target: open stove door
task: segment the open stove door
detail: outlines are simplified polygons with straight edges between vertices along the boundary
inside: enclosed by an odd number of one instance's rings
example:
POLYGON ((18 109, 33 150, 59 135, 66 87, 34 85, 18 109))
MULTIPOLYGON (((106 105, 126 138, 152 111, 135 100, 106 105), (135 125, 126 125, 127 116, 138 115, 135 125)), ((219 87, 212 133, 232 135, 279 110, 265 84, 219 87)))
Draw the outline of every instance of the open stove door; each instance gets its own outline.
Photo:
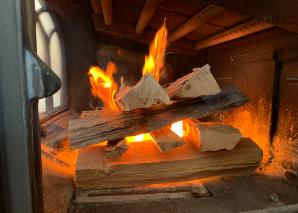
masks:
POLYGON ((51 95, 57 91, 61 85, 59 78, 39 59, 35 52, 35 31, 34 0, 3 0, 0 9, 0 24, 1 28, 0 39, 0 185, 0 212, 43 212, 41 173, 41 165, 38 110, 37 105, 38 99, 51 95))

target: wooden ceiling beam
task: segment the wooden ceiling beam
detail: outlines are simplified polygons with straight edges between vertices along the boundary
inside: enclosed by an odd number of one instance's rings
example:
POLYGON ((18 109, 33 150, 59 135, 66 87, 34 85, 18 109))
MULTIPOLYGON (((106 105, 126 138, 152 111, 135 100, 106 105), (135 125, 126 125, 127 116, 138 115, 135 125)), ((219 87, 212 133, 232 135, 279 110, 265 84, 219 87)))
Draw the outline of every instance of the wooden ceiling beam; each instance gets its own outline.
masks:
MULTIPOLYGON (((115 37, 121 40, 121 38, 125 38, 130 40, 139 42, 147 45, 153 40, 155 32, 153 30, 147 29, 141 34, 136 33, 135 30, 135 25, 124 22, 117 20, 114 21, 113 25, 109 26, 105 25, 101 15, 95 14, 93 14, 93 19, 95 27, 95 28, 99 33, 103 33, 112 37, 115 37)), ((189 43, 189 42, 180 41, 168 45, 167 50, 189 55, 196 56, 196 55, 193 42, 189 43)))
POLYGON ((236 39, 241 37, 261 31, 270 28, 275 27, 272 24, 262 20, 253 19, 237 26, 229 29, 207 38, 200 41, 196 43, 195 49, 199 50, 202 49, 222 43, 236 39))
POLYGON ((162 0, 146 0, 146 1, 143 8, 136 26, 136 32, 140 34, 141 33, 142 33, 148 24, 150 20, 154 14, 155 12, 158 8, 161 1, 162 0))
POLYGON ((208 5, 187 21, 176 29, 174 32, 169 35, 169 42, 173 42, 191 32, 195 30, 204 24, 211 18, 223 11, 224 9, 220 7, 213 5, 208 5))
POLYGON ((264 18, 271 19, 274 25, 284 29, 290 31, 298 33, 298 1, 288 0, 236 0, 238 1, 232 0, 202 0, 202 2, 210 4, 214 4, 223 7, 227 9, 233 10, 238 12, 244 14, 257 18, 264 18))
POLYGON ((101 0, 101 5, 103 13, 104 19, 106 25, 112 25, 113 21, 113 13, 112 0, 101 0))
POLYGON ((94 13, 97 14, 101 14, 102 13, 102 9, 100 0, 91 0, 91 5, 94 13))

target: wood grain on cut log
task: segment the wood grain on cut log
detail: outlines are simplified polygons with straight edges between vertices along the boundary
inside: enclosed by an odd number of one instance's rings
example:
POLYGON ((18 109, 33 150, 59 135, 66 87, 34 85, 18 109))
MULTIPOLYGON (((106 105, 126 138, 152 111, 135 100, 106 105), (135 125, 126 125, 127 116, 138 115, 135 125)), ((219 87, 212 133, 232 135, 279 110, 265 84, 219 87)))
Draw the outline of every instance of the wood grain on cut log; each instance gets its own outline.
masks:
POLYGON ((173 132, 171 130, 169 126, 166 127, 162 128, 161 128, 150 133, 154 143, 160 151, 165 152, 171 151, 177 147, 181 146, 185 144, 184 140, 177 135, 173 132))
POLYGON ((127 112, 119 112, 98 116, 76 119, 69 122, 69 140, 71 148, 74 149, 98 143, 102 141, 107 141, 122 138, 131 135, 135 135, 150 132, 187 118, 200 118, 221 112, 229 110, 233 108, 238 107, 248 102, 248 98, 237 87, 231 87, 223 90, 220 94, 176 102, 168 106, 154 107, 146 109, 139 109, 127 112))
POLYGON ((229 125, 218 122, 199 122, 193 121, 192 126, 192 130, 191 134, 188 138, 191 143, 201 152, 208 151, 215 151, 223 149, 230 150, 234 149, 240 140, 242 136, 239 130, 229 125))
POLYGON ((220 88, 210 71, 210 67, 207 63, 206 65, 200 68, 194 68, 192 73, 190 73, 178 79, 174 82, 172 83, 165 89, 168 94, 171 98, 191 98, 209 95, 212 95, 220 93, 220 88))
POLYGON ((97 110, 92 110, 82 111, 80 115, 80 118, 86 118, 94 116, 99 116, 107 114, 107 112, 103 109, 95 109, 97 110))
POLYGON ((135 86, 131 87, 126 87, 117 93, 115 100, 119 107, 124 111, 128 111, 139 108, 146 108, 150 107, 155 104, 163 104, 167 105, 171 104, 170 98, 169 98, 167 94, 161 86, 154 78, 151 74, 146 74, 148 75, 144 75, 141 79, 135 86))
POLYGON ((124 138, 119 140, 114 140, 108 141, 106 146, 105 149, 105 156, 108 158, 116 158, 121 156, 126 153, 127 149, 128 151, 128 146, 124 138))
POLYGON ((189 142, 179 148, 167 153, 160 152, 152 142, 131 143, 129 149, 126 154, 119 158, 115 159, 106 159, 104 156, 104 146, 92 146, 80 149, 76 166, 76 179, 78 189, 94 189, 113 188, 137 186, 146 184, 167 182, 172 181, 186 180, 217 175, 248 175, 253 173, 262 158, 262 151, 253 141, 248 138, 243 138, 234 150, 222 150, 214 152, 198 152, 189 142))

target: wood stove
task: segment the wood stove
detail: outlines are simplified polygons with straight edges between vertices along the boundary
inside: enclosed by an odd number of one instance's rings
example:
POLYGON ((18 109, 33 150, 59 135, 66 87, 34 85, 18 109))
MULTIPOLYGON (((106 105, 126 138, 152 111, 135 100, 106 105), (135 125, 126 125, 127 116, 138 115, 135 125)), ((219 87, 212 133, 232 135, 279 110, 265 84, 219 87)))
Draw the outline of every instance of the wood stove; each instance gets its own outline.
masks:
POLYGON ((297 212, 297 102, 295 86, 297 82, 297 4, 283 1, 231 1, 206 0, 202 1, 132 0, 127 1, 103 0, 48 0, 22 1, 8 1, 0 10, 5 33, 1 36, 1 70, 9 70, 1 73, 0 119, 1 123, 1 172, 1 212, 42 212, 93 212, 97 211, 112 212, 152 212, 213 212, 218 211, 233 212, 275 208, 271 211, 297 212))

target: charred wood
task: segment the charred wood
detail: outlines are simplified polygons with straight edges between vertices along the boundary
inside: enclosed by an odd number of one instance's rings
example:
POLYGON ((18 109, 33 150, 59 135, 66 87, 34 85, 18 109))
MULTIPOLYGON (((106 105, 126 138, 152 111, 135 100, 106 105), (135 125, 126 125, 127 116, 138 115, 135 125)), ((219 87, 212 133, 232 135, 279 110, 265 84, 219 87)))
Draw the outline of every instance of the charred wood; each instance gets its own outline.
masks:
POLYGON ((71 148, 75 149, 104 141, 119 139, 131 135, 135 135, 150 132, 166 126, 183 119, 190 118, 202 118, 214 114, 229 110, 233 108, 238 107, 248 102, 248 97, 235 87, 231 87, 223 90, 220 94, 192 99, 179 101, 167 106, 154 107, 146 109, 139 109, 127 112, 118 112, 85 118, 76 119, 69 122, 69 140, 71 148))

